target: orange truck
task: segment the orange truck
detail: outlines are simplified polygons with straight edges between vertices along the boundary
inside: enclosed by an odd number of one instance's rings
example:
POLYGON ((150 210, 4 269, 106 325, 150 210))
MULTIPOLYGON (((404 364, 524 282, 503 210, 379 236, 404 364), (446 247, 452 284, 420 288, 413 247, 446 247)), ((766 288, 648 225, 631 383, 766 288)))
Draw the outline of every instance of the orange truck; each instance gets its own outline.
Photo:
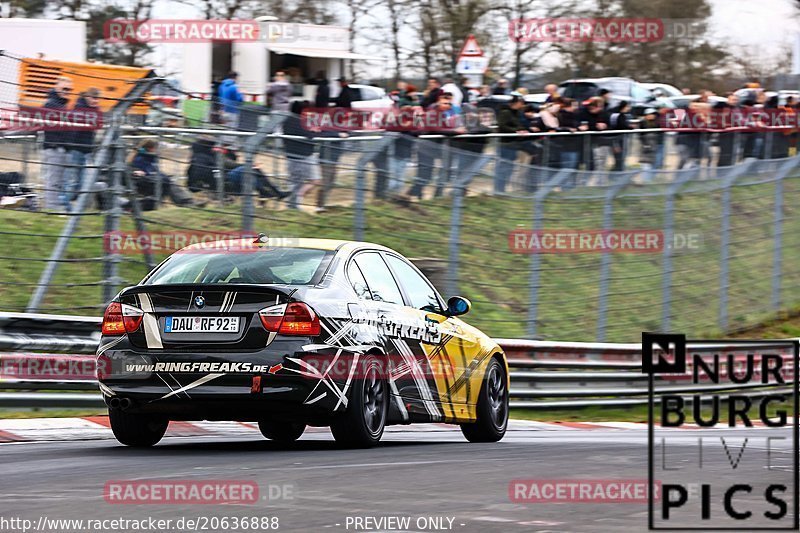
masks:
MULTIPOLYGON (((19 71, 19 88, 18 105, 29 107, 39 107, 43 106, 58 77, 63 76, 71 79, 73 83, 73 92, 70 98, 70 106, 74 105, 80 93, 90 88, 98 88, 101 93, 100 106, 104 113, 108 111, 127 95, 137 81, 151 75, 152 69, 111 65, 96 63, 84 63, 25 58, 21 60, 19 71)), ((128 113, 143 115, 149 111, 149 105, 140 103, 133 106, 128 113)))

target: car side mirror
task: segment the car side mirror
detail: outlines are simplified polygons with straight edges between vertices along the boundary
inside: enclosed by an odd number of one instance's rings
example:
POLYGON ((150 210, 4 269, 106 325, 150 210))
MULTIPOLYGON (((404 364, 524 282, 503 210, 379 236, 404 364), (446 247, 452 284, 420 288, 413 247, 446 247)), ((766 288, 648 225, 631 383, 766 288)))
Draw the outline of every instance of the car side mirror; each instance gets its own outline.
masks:
POLYGON ((463 297, 459 296, 454 296, 449 298, 447 304, 448 302, 447 315, 450 316, 459 316, 468 313, 471 308, 471 302, 467 299, 463 297))

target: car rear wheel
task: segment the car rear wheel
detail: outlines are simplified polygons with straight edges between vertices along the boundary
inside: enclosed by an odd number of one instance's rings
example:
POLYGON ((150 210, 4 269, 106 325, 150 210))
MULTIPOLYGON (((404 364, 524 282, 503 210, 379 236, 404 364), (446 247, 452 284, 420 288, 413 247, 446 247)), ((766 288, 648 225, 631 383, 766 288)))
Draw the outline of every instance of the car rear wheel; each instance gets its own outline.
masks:
POLYGON ((109 419, 112 431, 117 440, 122 444, 133 447, 149 447, 154 445, 160 441, 164 435, 168 427, 169 421, 163 418, 150 415, 138 414, 132 414, 116 409, 109 409, 109 419))
POLYGON ((359 372, 363 377, 354 380, 348 405, 346 411, 331 423, 331 431, 337 442, 348 447, 371 447, 378 443, 382 435, 385 425, 388 406, 388 387, 382 376, 380 361, 373 355, 367 355, 359 364, 359 372))
POLYGON ((477 404, 477 420, 473 423, 460 424, 462 432, 469 442, 496 442, 502 439, 506 431, 508 420, 509 408, 508 404, 509 400, 506 375, 503 365, 497 359, 492 358, 487 367, 477 404))
POLYGON ((276 442, 287 443, 293 442, 300 438, 306 429, 306 424, 297 422, 290 422, 267 420, 258 420, 258 425, 262 435, 268 439, 276 442))

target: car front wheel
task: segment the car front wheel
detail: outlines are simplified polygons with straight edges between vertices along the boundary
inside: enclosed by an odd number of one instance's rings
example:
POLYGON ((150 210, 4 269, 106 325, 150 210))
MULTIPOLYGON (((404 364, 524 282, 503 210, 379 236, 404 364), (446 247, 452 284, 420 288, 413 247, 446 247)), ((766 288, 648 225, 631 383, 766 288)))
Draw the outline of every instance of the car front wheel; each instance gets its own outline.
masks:
POLYGON ((462 432, 469 442, 496 442, 502 439, 506 431, 508 421, 509 401, 506 374, 503 366, 496 358, 492 358, 487 367, 477 404, 477 422, 461 424, 462 432))
POLYGON ((160 441, 164 435, 168 427, 169 421, 163 418, 150 415, 138 414, 132 414, 116 409, 109 409, 109 420, 112 431, 117 440, 122 444, 133 447, 149 447, 154 445, 160 441))
POLYGON ((378 443, 382 435, 385 425, 388 407, 388 390, 386 382, 382 377, 381 366, 377 357, 373 355, 367 355, 359 364, 360 377, 354 380, 349 401, 346 411, 331 423, 331 430, 336 442, 348 447, 371 447, 378 443))

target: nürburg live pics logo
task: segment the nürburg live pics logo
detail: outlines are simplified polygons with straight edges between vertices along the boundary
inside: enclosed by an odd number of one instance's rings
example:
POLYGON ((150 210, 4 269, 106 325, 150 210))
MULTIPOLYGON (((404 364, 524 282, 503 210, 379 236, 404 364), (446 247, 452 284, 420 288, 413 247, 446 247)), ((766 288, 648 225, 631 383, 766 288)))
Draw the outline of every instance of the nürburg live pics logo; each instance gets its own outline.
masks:
POLYGON ((797 340, 686 340, 685 335, 642 333, 642 371, 647 374, 649 418, 648 436, 649 530, 699 530, 738 531, 797 530, 800 525, 798 518, 798 385, 797 375, 799 344, 797 340), (652 498, 655 485, 660 486, 661 499, 652 498))

